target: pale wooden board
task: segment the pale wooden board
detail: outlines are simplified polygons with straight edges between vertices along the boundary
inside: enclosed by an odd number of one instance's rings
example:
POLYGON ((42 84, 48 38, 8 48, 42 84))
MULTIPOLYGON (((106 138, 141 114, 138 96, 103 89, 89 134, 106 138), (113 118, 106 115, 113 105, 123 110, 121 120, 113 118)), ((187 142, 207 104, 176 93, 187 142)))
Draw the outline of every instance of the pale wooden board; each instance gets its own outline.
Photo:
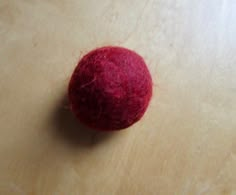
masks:
POLYGON ((0 148, 0 195, 175 195, 199 195, 236 194, 236 1, 231 0, 73 0, 0 0, 0 148), (101 133, 95 134, 79 126, 67 110, 65 99, 67 85, 71 74, 79 58, 89 50, 106 45, 117 45, 134 49, 144 57, 150 69, 154 83, 154 95, 149 108, 143 119, 128 130, 108 134, 101 133))

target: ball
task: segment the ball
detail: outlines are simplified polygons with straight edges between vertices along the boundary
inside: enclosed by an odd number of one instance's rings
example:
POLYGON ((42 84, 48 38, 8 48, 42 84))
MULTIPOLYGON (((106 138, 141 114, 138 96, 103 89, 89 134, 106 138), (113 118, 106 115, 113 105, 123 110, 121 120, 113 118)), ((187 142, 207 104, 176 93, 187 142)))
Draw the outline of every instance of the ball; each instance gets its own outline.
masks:
POLYGON ((125 48, 108 46, 93 50, 84 56, 80 61, 72 74, 68 89, 68 94, 71 110, 79 120, 86 125, 98 130, 109 131, 125 129, 141 119, 145 112, 149 104, 152 94, 152 81, 150 73, 142 57, 135 52, 125 48))

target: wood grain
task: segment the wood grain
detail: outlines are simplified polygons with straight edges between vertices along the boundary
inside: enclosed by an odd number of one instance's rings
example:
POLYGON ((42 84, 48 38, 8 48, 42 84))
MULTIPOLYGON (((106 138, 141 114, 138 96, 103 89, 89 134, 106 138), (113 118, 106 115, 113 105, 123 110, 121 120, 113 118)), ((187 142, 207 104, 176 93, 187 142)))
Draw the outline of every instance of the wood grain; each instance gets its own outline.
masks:
POLYGON ((236 1, 230 0, 109 0, 0 0, 0 167, 0 194, 5 195, 163 195, 236 195, 236 45, 236 1), (136 51, 144 57, 150 69, 154 82, 154 94, 150 107, 142 120, 128 130, 108 134, 94 132, 78 124, 69 111, 66 99, 66 89, 71 74, 79 58, 91 49, 105 45, 117 45, 127 47, 136 51))

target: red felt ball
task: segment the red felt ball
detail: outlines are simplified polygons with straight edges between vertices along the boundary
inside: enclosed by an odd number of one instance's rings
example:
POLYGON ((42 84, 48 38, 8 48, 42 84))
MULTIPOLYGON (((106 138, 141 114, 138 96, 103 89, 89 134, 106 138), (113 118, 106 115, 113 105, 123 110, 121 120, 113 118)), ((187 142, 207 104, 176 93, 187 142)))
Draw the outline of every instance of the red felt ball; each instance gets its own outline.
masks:
POLYGON ((90 52, 81 59, 74 71, 69 84, 68 93, 71 109, 79 120, 83 123, 95 129, 107 131, 124 129, 130 126, 139 120, 144 114, 148 106, 152 93, 152 80, 148 69, 142 57, 133 51, 119 47, 101 47, 90 52))

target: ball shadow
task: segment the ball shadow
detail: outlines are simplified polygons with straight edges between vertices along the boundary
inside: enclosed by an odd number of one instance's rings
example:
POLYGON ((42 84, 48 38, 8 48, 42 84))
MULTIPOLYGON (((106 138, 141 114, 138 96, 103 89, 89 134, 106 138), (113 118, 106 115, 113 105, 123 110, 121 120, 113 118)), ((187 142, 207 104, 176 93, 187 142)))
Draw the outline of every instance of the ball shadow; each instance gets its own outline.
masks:
POLYGON ((63 95, 65 96, 59 102, 56 107, 56 109, 53 115, 53 122, 55 126, 54 131, 54 136, 61 141, 63 141, 73 147, 93 147, 103 142, 104 142, 110 138, 116 133, 114 132, 102 132, 94 130, 84 125, 79 122, 71 111, 69 107, 69 103, 68 100, 67 95, 63 95))

